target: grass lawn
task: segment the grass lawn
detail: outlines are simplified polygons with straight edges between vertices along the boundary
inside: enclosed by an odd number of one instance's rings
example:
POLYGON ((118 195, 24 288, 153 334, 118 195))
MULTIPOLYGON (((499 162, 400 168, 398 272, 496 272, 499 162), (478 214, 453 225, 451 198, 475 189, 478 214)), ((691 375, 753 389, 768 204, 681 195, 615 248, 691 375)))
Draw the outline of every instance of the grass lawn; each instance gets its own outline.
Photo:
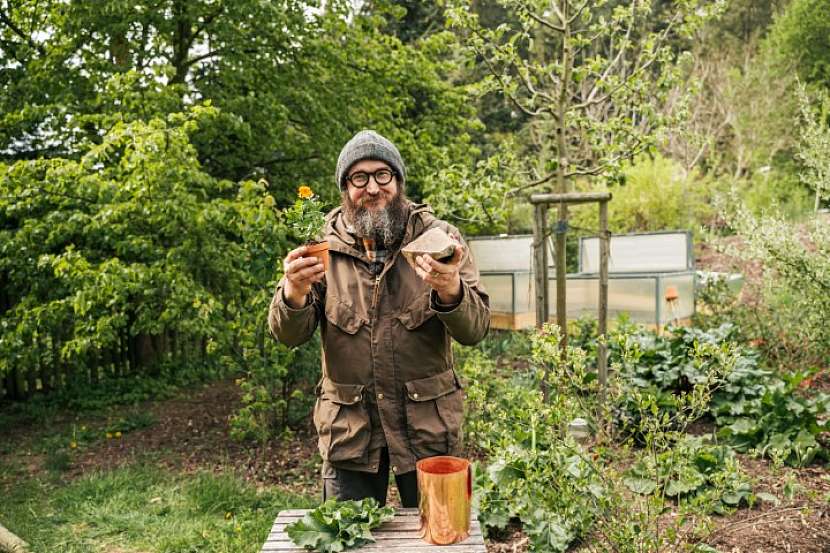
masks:
POLYGON ((105 471, 95 471, 65 484, 48 475, 18 480, 15 486, 3 491, 5 496, 0 504, 0 520, 10 530, 28 542, 32 552, 53 553, 106 552, 114 553, 141 552, 192 552, 235 553, 259 551, 278 512, 283 509, 314 506, 310 498, 289 493, 272 486, 258 488, 235 475, 204 472, 193 474, 175 474, 150 465, 137 464, 105 471))

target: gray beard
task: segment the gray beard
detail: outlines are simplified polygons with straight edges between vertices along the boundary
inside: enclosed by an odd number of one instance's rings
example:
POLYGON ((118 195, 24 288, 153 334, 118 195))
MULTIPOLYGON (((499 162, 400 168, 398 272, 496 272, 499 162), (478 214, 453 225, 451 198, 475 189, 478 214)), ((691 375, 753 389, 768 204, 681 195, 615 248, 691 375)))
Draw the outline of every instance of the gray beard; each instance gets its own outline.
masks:
POLYGON ((373 239, 378 243, 382 243, 386 249, 390 249, 402 239, 405 231, 407 219, 407 210, 401 193, 399 193, 386 208, 379 210, 374 210, 352 204, 348 196, 344 193, 343 203, 345 212, 348 220, 352 225, 356 234, 360 237, 373 239))

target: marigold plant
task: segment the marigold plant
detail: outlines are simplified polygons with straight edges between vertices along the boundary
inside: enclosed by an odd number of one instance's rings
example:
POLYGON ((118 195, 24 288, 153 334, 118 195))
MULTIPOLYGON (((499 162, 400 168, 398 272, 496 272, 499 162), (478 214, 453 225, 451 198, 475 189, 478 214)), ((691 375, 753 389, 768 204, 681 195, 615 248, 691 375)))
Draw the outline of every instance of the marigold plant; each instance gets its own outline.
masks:
POLYGON ((298 197, 293 206, 284 210, 285 220, 300 241, 307 243, 319 241, 322 228, 325 222, 325 216, 322 210, 323 205, 319 198, 314 192, 312 188, 306 185, 302 185, 298 187, 298 197))

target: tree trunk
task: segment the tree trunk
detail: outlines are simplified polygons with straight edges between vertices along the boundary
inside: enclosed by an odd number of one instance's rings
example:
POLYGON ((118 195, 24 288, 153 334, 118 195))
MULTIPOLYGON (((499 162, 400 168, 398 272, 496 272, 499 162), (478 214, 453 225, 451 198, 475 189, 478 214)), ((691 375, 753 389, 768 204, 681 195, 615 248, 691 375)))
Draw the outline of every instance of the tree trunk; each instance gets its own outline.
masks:
MULTIPOLYGON (((557 175, 557 192, 563 194, 567 192, 567 186, 565 174, 569 164, 565 132, 567 124, 566 114, 568 105, 570 101, 569 84, 573 61, 569 49, 571 30, 568 23, 569 11, 569 2, 565 0, 562 6, 564 33, 563 63, 564 71, 559 93, 558 106, 557 153, 558 158, 557 175)), ((568 206, 563 202, 558 205, 558 215, 555 252, 557 323, 560 328, 560 348, 564 352, 567 346, 566 279, 566 234, 568 215, 568 206)))
POLYGON ((189 51, 191 46, 192 38, 191 22, 186 13, 187 8, 185 2, 179 0, 174 3, 174 18, 176 25, 174 48, 172 64, 175 69, 175 74, 170 82, 173 84, 181 84, 185 82, 189 67, 188 62, 189 51))

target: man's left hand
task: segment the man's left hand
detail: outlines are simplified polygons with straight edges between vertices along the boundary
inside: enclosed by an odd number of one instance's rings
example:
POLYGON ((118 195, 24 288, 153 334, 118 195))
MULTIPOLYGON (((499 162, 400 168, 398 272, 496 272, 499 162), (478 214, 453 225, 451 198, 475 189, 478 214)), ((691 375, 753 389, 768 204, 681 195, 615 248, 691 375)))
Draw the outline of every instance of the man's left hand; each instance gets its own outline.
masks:
POLYGON ((454 305, 460 301, 462 294, 460 269, 465 253, 465 249, 461 242, 453 235, 451 238, 455 245, 455 249, 451 258, 445 262, 440 262, 427 255, 422 255, 416 258, 416 273, 429 285, 435 290, 441 303, 449 305, 454 305))

